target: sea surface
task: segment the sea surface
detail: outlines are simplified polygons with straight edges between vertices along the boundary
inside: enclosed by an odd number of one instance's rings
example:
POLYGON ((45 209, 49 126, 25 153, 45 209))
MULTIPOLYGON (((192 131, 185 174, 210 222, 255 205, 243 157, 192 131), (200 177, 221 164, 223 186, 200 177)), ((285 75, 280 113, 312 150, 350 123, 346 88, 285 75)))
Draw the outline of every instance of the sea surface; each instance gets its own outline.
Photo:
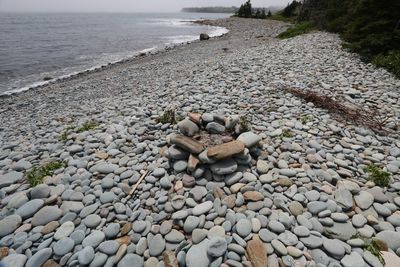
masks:
POLYGON ((228 17, 230 14, 182 13, 141 13, 123 14, 91 13, 84 14, 68 13, 0 13, 0 95, 26 90, 33 86, 43 84, 45 78, 57 79, 138 55, 142 51, 148 51, 152 49, 162 49, 168 46, 198 39, 200 33, 207 32, 213 37, 225 33, 226 29, 215 27, 194 24, 189 21, 201 19, 212 19, 228 17))

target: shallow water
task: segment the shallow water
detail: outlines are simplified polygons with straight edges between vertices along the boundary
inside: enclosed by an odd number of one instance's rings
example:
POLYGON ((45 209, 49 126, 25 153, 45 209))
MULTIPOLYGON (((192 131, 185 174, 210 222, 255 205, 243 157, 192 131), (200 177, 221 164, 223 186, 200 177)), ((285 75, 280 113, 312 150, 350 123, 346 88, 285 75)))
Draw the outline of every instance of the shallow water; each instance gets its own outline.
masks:
POLYGON ((192 24, 189 20, 221 18, 230 16, 226 14, 180 13, 162 13, 108 14, 104 13, 100 14, 34 14, 22 13, 16 14, 0 13, 0 94, 41 83, 45 77, 55 78, 60 77, 137 55, 142 50, 154 48, 162 48, 166 45, 180 43, 197 39, 201 32, 206 32, 212 35, 218 35, 222 30, 214 27, 192 24))

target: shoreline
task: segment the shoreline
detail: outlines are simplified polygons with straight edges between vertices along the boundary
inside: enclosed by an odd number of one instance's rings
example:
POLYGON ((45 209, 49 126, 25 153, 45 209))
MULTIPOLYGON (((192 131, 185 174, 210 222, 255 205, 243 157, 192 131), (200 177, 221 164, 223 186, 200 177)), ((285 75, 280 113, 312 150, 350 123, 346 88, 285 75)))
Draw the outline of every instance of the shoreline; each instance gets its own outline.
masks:
POLYGON ((0 99, 0 246, 5 254, 4 263, 19 262, 14 266, 40 266, 44 263, 56 266, 162 266, 167 259, 191 267, 260 265, 265 266, 353 266, 380 265, 378 258, 365 249, 373 238, 381 239, 388 247, 384 260, 400 256, 400 134, 397 128, 400 121, 400 81, 384 70, 364 63, 357 56, 343 49, 338 35, 324 32, 314 32, 285 40, 273 38, 288 26, 278 21, 232 18, 215 22, 230 29, 230 33, 222 37, 180 46, 165 52, 114 65, 105 69, 0 99), (380 135, 367 128, 333 117, 331 112, 288 92, 287 88, 311 91, 341 99, 346 104, 359 106, 383 114, 384 127, 395 130, 388 135, 380 135), (34 171, 42 167, 46 172, 34 171))
MULTIPOLYGON (((113 62, 109 62, 105 64, 94 66, 90 68, 68 74, 62 75, 56 78, 52 78, 51 80, 47 81, 39 81, 21 88, 7 91, 0 93, 0 98, 9 96, 21 93, 26 91, 31 90, 39 89, 47 85, 56 83, 71 79, 87 74, 95 72, 101 71, 114 65, 122 64, 130 62, 137 59, 154 55, 168 51, 173 50, 177 47, 184 46, 195 42, 199 42, 199 39, 175 43, 167 43, 162 47, 155 47, 147 48, 133 53, 133 55, 113 62)), ((183 21, 189 23, 209 26, 216 27, 215 31, 219 31, 221 32, 211 34, 209 38, 219 38, 225 35, 229 32, 229 29, 222 27, 201 22, 206 21, 213 21, 211 20, 195 20, 193 21, 183 21)))

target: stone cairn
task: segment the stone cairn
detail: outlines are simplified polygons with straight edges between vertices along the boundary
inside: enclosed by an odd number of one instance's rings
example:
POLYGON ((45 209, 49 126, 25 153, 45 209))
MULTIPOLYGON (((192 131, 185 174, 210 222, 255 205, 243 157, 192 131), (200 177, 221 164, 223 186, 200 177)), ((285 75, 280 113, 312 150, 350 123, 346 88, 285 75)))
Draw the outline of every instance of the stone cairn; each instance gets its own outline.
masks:
POLYGON ((175 172, 180 173, 185 172, 195 178, 203 177, 209 180, 219 182, 224 180, 225 176, 230 175, 238 171, 247 169, 253 158, 252 155, 256 155, 258 150, 257 147, 262 138, 250 131, 251 125, 242 117, 235 115, 226 117, 207 114, 189 113, 187 118, 178 123, 178 127, 181 134, 171 134, 167 139, 169 146, 164 155, 168 158, 175 172))

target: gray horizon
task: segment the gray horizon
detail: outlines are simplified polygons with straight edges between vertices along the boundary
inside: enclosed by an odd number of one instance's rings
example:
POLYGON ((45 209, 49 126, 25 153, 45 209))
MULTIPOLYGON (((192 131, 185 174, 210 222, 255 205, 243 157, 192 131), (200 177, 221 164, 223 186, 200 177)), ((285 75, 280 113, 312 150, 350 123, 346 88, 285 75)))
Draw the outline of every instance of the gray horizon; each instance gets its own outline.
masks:
MULTIPOLYGON (((113 0, 112 2, 109 0, 0 0, 0 12, 85 12, 106 12, 115 13, 156 12, 179 12, 182 8, 187 7, 221 6, 239 6, 246 1, 244 0, 220 0, 216 1, 208 0, 174 0, 166 2, 165 0, 148 0, 145 2, 137 0, 113 0)), ((291 0, 253 0, 251 5, 258 7, 285 6, 291 0)))

